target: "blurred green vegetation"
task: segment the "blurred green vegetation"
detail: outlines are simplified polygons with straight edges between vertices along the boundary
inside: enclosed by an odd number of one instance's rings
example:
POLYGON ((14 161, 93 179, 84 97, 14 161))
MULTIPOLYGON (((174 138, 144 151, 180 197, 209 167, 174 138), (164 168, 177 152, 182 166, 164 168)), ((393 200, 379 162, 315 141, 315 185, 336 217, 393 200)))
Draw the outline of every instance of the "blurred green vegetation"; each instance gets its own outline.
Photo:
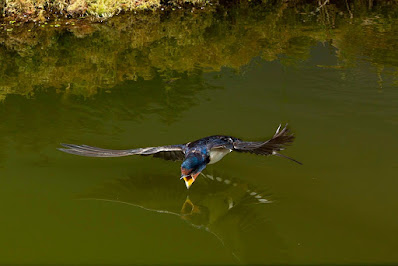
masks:
POLYGON ((3 0, 0 6, 1 10, 0 11, 4 17, 11 17, 18 20, 23 20, 44 21, 53 16, 64 17, 62 16, 73 17, 90 16, 100 18, 108 18, 118 14, 121 12, 144 9, 154 9, 160 6, 160 0, 3 0))
POLYGON ((15 22, 1 25, 0 44, 0 99, 5 99, 8 94, 17 94, 31 97, 36 91, 50 88, 65 95, 78 95, 89 97, 97 93, 99 89, 110 91, 117 84, 126 81, 161 79, 165 85, 173 83, 183 76, 205 72, 218 71, 223 67, 229 67, 238 71, 255 57, 259 56, 268 61, 279 60, 284 65, 294 65, 308 58, 312 47, 319 42, 329 42, 335 49, 339 60, 336 66, 318 66, 340 69, 354 66, 360 60, 367 60, 380 71, 387 69, 396 78, 398 74, 398 5, 393 1, 378 2, 368 1, 355 1, 348 4, 344 1, 323 5, 299 4, 275 1, 267 4, 243 2, 226 7, 219 6, 193 12, 185 10, 150 12, 141 12, 116 16, 103 23, 89 23, 84 20, 56 20, 47 24, 22 24, 15 22))

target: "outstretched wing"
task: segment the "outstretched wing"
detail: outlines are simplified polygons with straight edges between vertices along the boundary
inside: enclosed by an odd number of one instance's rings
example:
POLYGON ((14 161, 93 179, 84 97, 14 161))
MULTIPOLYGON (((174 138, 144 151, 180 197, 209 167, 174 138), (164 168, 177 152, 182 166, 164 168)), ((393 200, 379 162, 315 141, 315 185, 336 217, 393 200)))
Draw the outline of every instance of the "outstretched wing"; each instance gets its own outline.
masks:
POLYGON ((86 145, 64 144, 60 144, 66 148, 59 148, 59 150, 68 153, 82 156, 93 157, 117 157, 133 155, 145 155, 143 156, 154 155, 152 156, 168 160, 183 160, 185 157, 184 149, 184 145, 173 145, 154 147, 141 148, 135 149, 121 150, 117 150, 105 149, 86 145))
POLYGON ((291 160, 297 163, 301 164, 301 163, 287 156, 278 153, 278 151, 284 150, 286 146, 290 145, 294 140, 294 135, 290 131, 287 125, 281 130, 281 124, 274 135, 271 139, 264 142, 249 142, 243 141, 238 139, 234 141, 233 145, 235 151, 252 153, 262 155, 274 155, 286 158, 291 160))

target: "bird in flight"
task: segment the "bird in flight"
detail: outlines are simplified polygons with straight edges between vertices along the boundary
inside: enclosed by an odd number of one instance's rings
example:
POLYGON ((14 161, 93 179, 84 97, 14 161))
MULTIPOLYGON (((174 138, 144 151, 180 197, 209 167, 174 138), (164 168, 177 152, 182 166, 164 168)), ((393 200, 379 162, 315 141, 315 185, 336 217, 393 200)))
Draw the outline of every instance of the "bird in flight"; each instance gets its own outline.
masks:
POLYGON ((146 156, 150 155, 163 159, 176 161, 179 160, 183 161, 181 165, 181 179, 184 179, 187 188, 189 189, 200 173, 206 168, 207 164, 213 164, 221 160, 224 156, 233 151, 250 153, 264 156, 274 155, 286 158, 300 164, 298 161, 278 152, 284 150, 286 146, 292 143, 294 139, 294 135, 289 130, 287 124, 282 130, 280 125, 271 139, 263 142, 248 142, 230 136, 218 135, 206 137, 195 141, 184 144, 162 146, 122 150, 103 149, 86 145, 60 144, 66 148, 59 148, 61 151, 72 154, 90 157, 117 157, 133 155, 141 155, 146 156))

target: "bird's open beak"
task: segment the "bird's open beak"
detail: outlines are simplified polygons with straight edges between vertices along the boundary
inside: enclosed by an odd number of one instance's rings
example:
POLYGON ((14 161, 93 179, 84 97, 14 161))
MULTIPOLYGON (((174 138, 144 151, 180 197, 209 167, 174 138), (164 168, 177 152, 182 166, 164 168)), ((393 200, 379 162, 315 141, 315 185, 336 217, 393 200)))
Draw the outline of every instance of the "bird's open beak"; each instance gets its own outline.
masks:
POLYGON ((193 179, 191 175, 187 176, 182 178, 184 179, 187 189, 189 189, 191 185, 192 185, 195 180, 193 179))
POLYGON ((181 179, 184 179, 187 189, 191 188, 190 187, 195 181, 197 177, 200 173, 199 171, 199 173, 188 175, 182 176, 181 179))

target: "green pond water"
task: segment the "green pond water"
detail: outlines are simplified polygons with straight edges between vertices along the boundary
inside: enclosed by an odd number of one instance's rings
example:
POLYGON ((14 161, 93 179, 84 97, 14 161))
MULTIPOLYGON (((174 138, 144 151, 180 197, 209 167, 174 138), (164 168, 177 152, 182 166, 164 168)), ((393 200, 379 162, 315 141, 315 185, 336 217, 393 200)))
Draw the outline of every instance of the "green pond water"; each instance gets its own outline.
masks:
POLYGON ((0 263, 133 264, 398 264, 398 160, 398 35, 397 10, 395 6, 332 6, 313 12, 305 7, 289 7, 282 4, 264 8, 247 5, 199 11, 124 15, 103 23, 91 24, 56 22, 61 26, 16 25, 0 34, 0 174, 0 263), (119 149, 183 143, 214 134, 230 135, 247 140, 264 140, 271 137, 280 123, 288 123, 297 138, 283 153, 303 162, 302 166, 281 158, 232 153, 216 164, 209 166, 188 191, 180 178, 180 163, 148 157, 96 158, 79 157, 57 151, 61 143, 84 144, 106 148, 119 149))

